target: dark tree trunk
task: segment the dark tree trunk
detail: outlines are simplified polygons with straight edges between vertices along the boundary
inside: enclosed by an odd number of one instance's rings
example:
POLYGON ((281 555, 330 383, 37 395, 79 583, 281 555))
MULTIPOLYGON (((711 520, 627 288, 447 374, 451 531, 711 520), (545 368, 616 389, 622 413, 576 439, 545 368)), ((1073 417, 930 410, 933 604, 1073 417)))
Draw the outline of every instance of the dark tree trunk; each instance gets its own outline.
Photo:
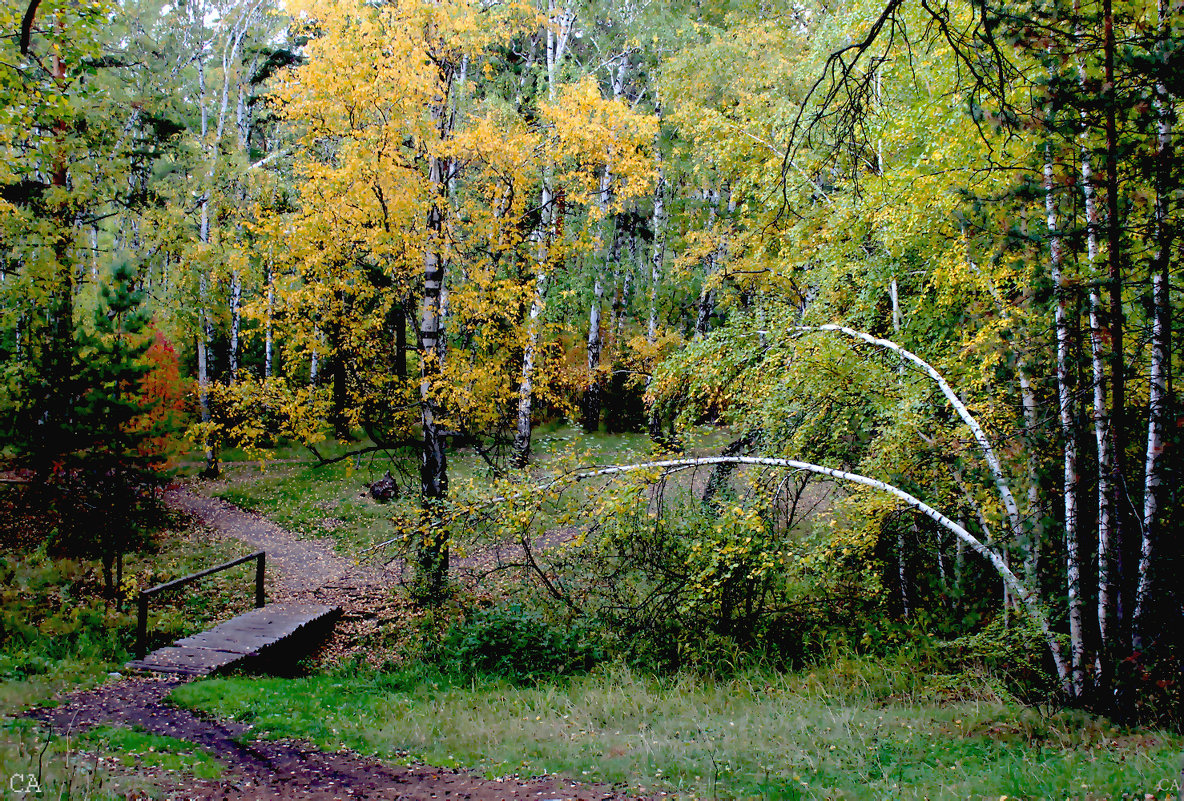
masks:
POLYGON ((395 351, 394 355, 395 361, 394 367, 396 376, 400 379, 406 379, 408 374, 407 363, 407 352, 408 348, 407 337, 407 313, 404 300, 400 300, 392 310, 392 315, 395 337, 395 351))
MULTIPOLYGON (((440 338, 443 321, 441 305, 445 276, 445 261, 441 252, 444 235, 442 213, 446 203, 448 165, 445 159, 432 156, 429 179, 439 201, 429 209, 427 221, 427 242, 424 257, 424 288, 420 329, 419 358, 421 369, 420 402, 423 439, 421 454, 421 496, 424 535, 419 547, 417 584, 424 600, 432 604, 439 603, 445 596, 449 567, 448 535, 440 519, 440 506, 448 492, 446 437, 440 423, 442 410, 432 386, 440 373, 440 338)), ((448 124, 443 108, 436 108, 442 128, 448 124)))
MULTIPOLYGON (((731 476, 736 470, 737 464, 724 462, 714 465, 700 501, 705 505, 713 509, 718 507, 716 500, 717 495, 726 485, 731 476)), ((756 432, 750 432, 735 440, 725 447, 721 454, 723 456, 737 456, 742 455, 751 448, 757 437, 756 432)))

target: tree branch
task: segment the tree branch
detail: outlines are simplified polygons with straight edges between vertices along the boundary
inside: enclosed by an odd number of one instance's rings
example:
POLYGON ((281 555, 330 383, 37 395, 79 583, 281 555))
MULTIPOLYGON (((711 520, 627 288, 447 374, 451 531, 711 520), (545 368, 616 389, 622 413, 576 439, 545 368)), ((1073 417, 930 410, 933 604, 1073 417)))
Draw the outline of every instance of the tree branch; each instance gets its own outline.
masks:
POLYGON ((938 386, 960 418, 971 431, 992 474, 1000 498, 1006 510, 1013 535, 1018 537, 1023 531, 1020 512, 1002 469, 1002 465, 984 431, 946 380, 933 366, 910 351, 889 340, 880 338, 843 326, 829 324, 818 326, 797 326, 794 330, 806 332, 825 331, 842 333, 848 336, 892 351, 920 367, 938 386))

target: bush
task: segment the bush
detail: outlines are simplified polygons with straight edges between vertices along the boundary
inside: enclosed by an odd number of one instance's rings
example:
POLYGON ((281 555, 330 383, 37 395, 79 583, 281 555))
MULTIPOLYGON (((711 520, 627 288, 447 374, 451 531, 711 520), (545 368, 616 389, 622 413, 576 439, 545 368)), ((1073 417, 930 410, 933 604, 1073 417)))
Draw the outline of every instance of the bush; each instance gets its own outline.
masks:
POLYGON ((134 633, 134 618, 112 608, 94 596, 95 582, 93 575, 83 564, 72 560, 51 560, 40 551, 23 560, 0 556, 0 679, 21 679, 28 676, 49 673, 56 663, 73 659, 86 659, 114 665, 125 659, 134 633))
POLYGON ((587 630, 583 626, 561 627, 547 620, 540 614, 516 604, 493 607, 479 611, 468 620, 452 627, 444 641, 444 659, 464 673, 493 675, 517 681, 581 672, 590 669, 602 656, 600 649, 589 642, 587 630))
POLYGON ((1042 701, 1057 693, 1054 674, 1046 663, 1048 659, 1047 647, 1040 631, 1026 616, 1016 615, 1007 625, 1000 616, 993 620, 980 631, 937 645, 937 657, 948 672, 983 671, 1001 681, 1006 691, 1025 701, 1042 701))

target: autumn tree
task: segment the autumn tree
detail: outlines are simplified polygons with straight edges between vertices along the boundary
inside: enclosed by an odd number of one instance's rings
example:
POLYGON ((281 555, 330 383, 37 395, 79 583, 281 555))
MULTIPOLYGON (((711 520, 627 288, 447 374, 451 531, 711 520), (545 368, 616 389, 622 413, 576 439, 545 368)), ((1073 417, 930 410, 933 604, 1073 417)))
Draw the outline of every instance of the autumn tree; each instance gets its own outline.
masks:
POLYGON ((530 361, 531 397, 547 397, 553 368, 545 363, 538 264, 561 264, 586 245, 590 217, 576 212, 593 206, 597 184, 594 169, 614 147, 625 161, 635 192, 647 192, 649 128, 645 118, 601 95, 594 81, 559 87, 520 110, 518 88, 507 77, 506 43, 518 41, 539 23, 529 9, 514 5, 487 7, 460 2, 440 6, 409 2, 377 10, 345 4, 311 5, 301 12, 318 35, 305 48, 306 62, 277 86, 277 102, 299 137, 300 210, 269 225, 282 243, 281 307, 291 325, 284 339, 313 350, 321 337, 331 337, 351 351, 349 412, 379 444, 417 442, 420 494, 425 514, 418 554, 425 593, 435 599, 443 592, 448 563, 447 533, 432 521, 448 492, 447 441, 459 435, 475 443, 496 469, 504 469, 502 445, 521 411, 523 359, 530 361), (533 200, 542 180, 563 185, 563 201, 539 207, 533 200), (414 324, 415 343, 409 350, 405 331, 414 324))

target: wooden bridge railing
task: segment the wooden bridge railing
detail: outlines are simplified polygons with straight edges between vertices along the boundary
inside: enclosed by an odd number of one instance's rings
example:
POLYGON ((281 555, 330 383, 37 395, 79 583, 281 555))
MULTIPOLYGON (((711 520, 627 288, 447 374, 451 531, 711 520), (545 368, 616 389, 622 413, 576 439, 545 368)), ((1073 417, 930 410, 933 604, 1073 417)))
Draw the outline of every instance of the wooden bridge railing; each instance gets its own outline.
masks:
POLYGON ((256 559, 255 584, 255 603, 256 609, 265 605, 264 579, 265 571, 265 551, 259 551, 189 575, 175 580, 160 584, 140 592, 138 598, 136 658, 141 660, 146 656, 148 599, 162 592, 180 587, 205 577, 256 559))

